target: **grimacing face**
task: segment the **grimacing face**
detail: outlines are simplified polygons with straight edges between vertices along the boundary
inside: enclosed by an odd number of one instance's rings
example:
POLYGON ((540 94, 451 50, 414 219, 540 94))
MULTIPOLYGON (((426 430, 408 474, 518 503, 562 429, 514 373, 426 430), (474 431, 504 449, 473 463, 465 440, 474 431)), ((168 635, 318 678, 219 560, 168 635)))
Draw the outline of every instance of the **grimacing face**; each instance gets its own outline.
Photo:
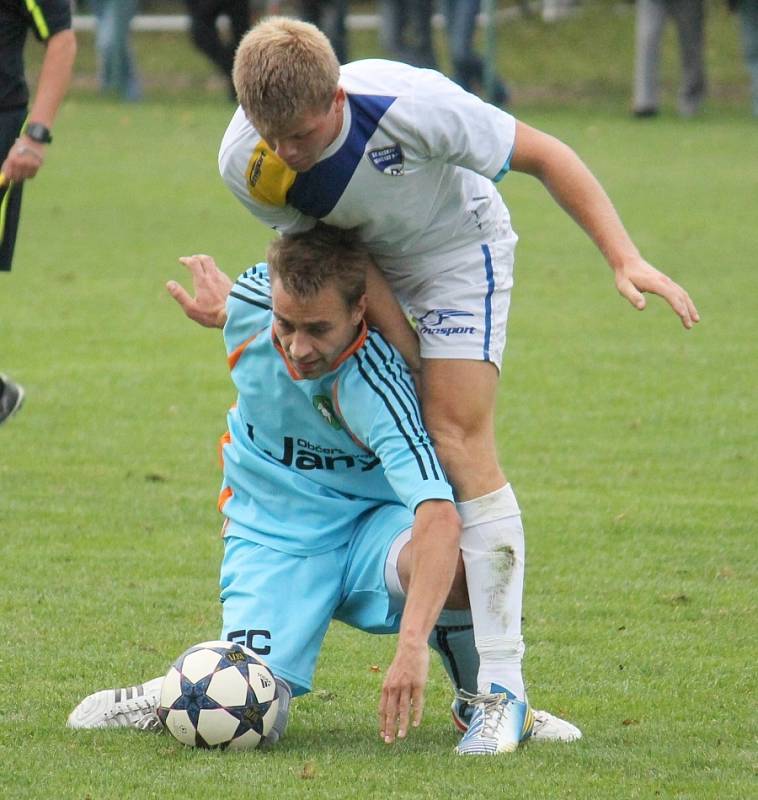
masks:
POLYGON ((285 130, 279 131, 267 130, 264 124, 259 130, 264 139, 276 154, 288 167, 296 172, 305 172, 313 167, 327 148, 337 138, 342 126, 345 92, 339 87, 331 104, 325 112, 319 110, 305 113, 296 118, 285 130))
POLYGON ((286 292, 279 277, 273 274, 271 284, 274 332, 288 359, 302 377, 308 379, 315 379, 330 371, 337 358, 356 340, 366 309, 366 296, 362 296, 354 308, 348 308, 338 288, 331 282, 313 296, 305 298, 286 292))

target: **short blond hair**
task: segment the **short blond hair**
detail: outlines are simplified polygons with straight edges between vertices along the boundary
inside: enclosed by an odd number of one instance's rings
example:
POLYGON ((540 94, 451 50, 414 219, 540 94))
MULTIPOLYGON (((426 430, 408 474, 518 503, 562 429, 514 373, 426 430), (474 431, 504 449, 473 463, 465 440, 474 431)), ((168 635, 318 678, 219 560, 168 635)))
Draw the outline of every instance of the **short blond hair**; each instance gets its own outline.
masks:
POLYGON ((348 309, 353 309, 366 291, 366 278, 368 266, 373 262, 365 247, 360 241, 355 230, 335 228, 319 222, 313 229, 302 233, 282 235, 270 243, 266 255, 269 271, 273 277, 278 277, 287 293, 303 299, 312 298, 328 285, 334 285, 348 309))
POLYGON ((327 37, 314 25, 298 20, 282 17, 270 17, 260 22, 245 35, 236 52, 233 71, 233 80, 239 101, 248 118, 258 130, 279 131, 286 129, 295 119, 305 113, 327 111, 338 88, 339 62, 327 37))

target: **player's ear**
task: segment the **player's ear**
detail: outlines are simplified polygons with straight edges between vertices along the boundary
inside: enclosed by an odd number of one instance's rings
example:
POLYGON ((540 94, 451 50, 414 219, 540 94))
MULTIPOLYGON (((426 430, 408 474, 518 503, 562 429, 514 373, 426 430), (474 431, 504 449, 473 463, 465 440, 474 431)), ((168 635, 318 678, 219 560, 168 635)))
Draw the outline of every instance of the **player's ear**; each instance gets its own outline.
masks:
POLYGON ((353 309, 351 317, 353 324, 357 326, 361 323, 365 316, 367 308, 367 295, 364 293, 358 300, 353 309))
POLYGON ((334 106, 336 111, 339 112, 341 111, 344 105, 346 98, 346 94, 344 90, 341 86, 338 86, 335 94, 334 101, 334 106))

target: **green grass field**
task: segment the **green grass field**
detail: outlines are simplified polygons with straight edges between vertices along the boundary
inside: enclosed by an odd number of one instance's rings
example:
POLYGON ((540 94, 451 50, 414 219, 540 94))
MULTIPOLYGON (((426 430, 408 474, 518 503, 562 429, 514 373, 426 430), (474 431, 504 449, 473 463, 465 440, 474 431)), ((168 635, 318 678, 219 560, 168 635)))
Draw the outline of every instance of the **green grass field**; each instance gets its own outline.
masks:
POLYGON ((28 188, 14 271, 0 276, 0 369, 22 381, 29 395, 22 413, 0 429, 0 762, 0 797, 15 798, 335 798, 747 798, 755 792, 756 424, 756 215, 758 211, 758 137, 739 88, 716 99, 699 121, 681 121, 669 115, 644 125, 627 118, 624 102, 525 102, 515 113, 571 143, 600 176, 646 256, 689 288, 703 319, 688 333, 659 301, 640 314, 618 297, 599 255, 534 180, 512 174, 501 184, 521 238, 498 417, 500 452, 524 509, 529 551, 525 605, 526 671, 532 702, 576 721, 586 737, 574 745, 531 745, 502 760, 456 759, 446 677, 434 662, 423 726, 405 742, 389 748, 377 736, 375 712, 382 675, 392 657, 394 641, 332 626, 317 673, 317 691, 295 702, 287 738, 273 752, 237 754, 185 750, 168 737, 126 731, 70 732, 63 726, 69 710, 89 691, 158 676, 188 644, 218 635, 217 571, 221 553, 215 498, 220 478, 214 450, 232 394, 219 335, 188 323, 162 287, 166 279, 183 277, 177 255, 209 251, 231 273, 260 258, 269 235, 236 204, 217 177, 214 153, 231 109, 212 93, 196 99, 160 86, 144 105, 124 106, 93 98, 81 85, 63 110, 45 171, 28 188))

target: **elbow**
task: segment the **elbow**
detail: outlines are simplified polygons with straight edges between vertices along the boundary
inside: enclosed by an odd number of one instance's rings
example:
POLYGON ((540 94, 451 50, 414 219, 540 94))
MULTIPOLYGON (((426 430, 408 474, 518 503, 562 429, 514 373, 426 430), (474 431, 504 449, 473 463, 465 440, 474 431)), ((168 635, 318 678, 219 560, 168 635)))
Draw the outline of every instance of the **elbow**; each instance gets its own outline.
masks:
POLYGON ((61 66, 65 64, 68 69, 73 66, 77 53, 78 46, 74 30, 68 29, 59 32, 50 37, 47 44, 48 52, 55 52, 61 66))

